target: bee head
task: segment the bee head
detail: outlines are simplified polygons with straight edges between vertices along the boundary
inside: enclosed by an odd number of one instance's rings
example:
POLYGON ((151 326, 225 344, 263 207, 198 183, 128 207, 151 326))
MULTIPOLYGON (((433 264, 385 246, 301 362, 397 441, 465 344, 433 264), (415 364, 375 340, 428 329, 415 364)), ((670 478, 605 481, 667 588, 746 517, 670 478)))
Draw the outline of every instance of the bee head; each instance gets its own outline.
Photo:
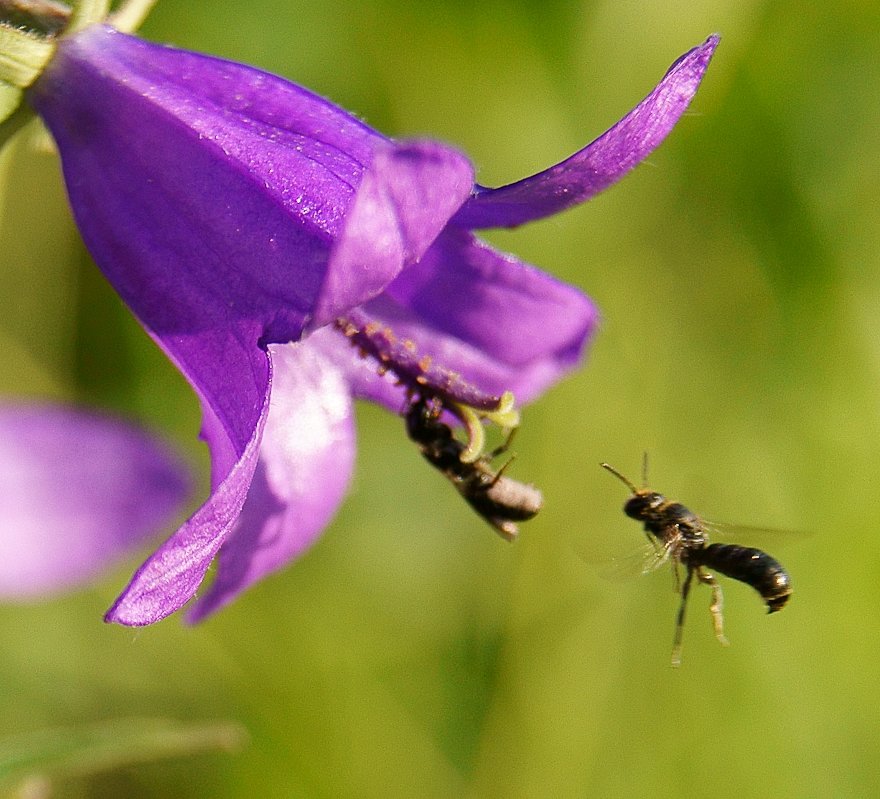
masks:
POLYGON ((439 420, 441 409, 439 405, 433 405, 421 396, 418 400, 412 402, 406 413, 405 420, 408 435, 414 441, 420 444, 432 444, 452 437, 452 432, 450 428, 439 420))
POLYGON ((626 502, 623 509, 626 515, 635 519, 642 520, 651 515, 658 508, 666 502, 665 498, 659 493, 643 489, 635 492, 633 496, 626 502))
MULTIPOLYGON (((665 496, 645 488, 638 488, 626 477, 609 464, 601 462, 600 466, 610 472, 623 482, 631 490, 632 495, 625 504, 623 509, 626 515, 637 520, 646 521, 655 516, 655 512, 666 503, 665 496)), ((647 453, 643 465, 643 476, 646 482, 647 462, 647 453)))

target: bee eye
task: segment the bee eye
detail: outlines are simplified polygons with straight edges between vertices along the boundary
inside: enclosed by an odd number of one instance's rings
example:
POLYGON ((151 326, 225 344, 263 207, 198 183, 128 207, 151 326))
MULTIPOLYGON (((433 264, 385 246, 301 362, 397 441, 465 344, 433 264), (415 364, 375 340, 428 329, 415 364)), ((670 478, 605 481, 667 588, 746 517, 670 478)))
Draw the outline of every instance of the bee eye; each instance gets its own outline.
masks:
POLYGON ((636 496, 629 499, 624 506, 624 512, 632 518, 641 519, 645 512, 649 507, 642 497, 636 496))

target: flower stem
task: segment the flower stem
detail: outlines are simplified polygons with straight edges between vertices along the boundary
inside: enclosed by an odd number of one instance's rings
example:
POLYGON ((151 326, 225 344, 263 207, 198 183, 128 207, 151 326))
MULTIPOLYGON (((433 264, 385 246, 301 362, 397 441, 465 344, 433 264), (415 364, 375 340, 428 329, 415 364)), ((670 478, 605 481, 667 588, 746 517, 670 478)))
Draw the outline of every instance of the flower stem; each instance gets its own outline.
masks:
POLYGON ((66 28, 67 32, 75 32, 95 23, 103 21, 107 16, 109 12, 110 0, 79 0, 73 9, 69 26, 66 28))
POLYGON ((38 36, 8 25, 0 24, 0 81, 20 89, 26 88, 39 74, 51 56, 54 46, 38 36))
POLYGON ((112 26, 121 31, 131 33, 138 29, 144 21, 158 0, 125 0, 110 16, 109 21, 112 26))

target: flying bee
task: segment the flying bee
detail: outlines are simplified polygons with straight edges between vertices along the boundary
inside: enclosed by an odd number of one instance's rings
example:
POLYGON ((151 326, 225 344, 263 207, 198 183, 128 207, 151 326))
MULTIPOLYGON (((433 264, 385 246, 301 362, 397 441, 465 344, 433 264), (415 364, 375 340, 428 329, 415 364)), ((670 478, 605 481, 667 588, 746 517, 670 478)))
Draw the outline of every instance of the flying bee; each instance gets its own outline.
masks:
MULTIPOLYGON (((647 488, 638 489, 631 481, 607 463, 599 464, 621 480, 632 492, 623 509, 626 515, 643 523, 645 532, 653 548, 651 562, 643 571, 652 570, 667 562, 672 563, 681 601, 677 615, 672 656, 673 666, 680 666, 683 629, 688 595, 694 578, 712 588, 710 611, 716 637, 725 646, 728 642, 723 633, 723 596, 721 587, 708 568, 751 586, 761 595, 770 613, 782 610, 792 593, 790 577, 782 565, 762 550, 733 544, 710 543, 708 532, 714 528, 683 505, 647 488), (684 581, 680 578, 679 565, 685 568, 684 581)), ((643 468, 643 483, 647 483, 647 456, 643 468)))
POLYGON ((508 541, 514 540, 518 533, 518 522, 529 520, 539 512, 543 504, 542 494, 535 486, 517 481, 503 474, 512 459, 495 472, 490 462, 507 450, 513 433, 496 449, 479 455, 474 461, 462 460, 467 445, 456 438, 451 427, 440 420, 442 406, 436 399, 432 402, 421 396, 410 404, 405 416, 407 434, 417 444, 424 458, 448 478, 471 507, 508 541))

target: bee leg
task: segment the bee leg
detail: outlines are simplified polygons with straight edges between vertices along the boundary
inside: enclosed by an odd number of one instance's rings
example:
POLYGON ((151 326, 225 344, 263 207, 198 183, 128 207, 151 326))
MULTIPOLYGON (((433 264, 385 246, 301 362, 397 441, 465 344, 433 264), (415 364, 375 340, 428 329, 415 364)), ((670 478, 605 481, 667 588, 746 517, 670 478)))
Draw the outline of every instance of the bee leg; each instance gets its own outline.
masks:
MULTIPOLYGON (((490 452, 487 452, 484 456, 487 462, 490 463, 500 455, 504 454, 510 446, 510 442, 513 441, 513 435, 518 429, 512 426, 507 436, 497 447, 490 452)), ((513 461, 516 456, 515 454, 509 457, 495 474, 493 479, 491 485, 495 484, 507 468, 513 461)))
MULTIPOLYGON (((486 455, 490 461, 508 450, 518 428, 516 427, 510 427, 504 440, 504 441, 486 455)), ((506 468, 507 464, 506 465, 501 468, 506 468)))
MULTIPOLYGON (((672 565, 672 572, 674 584, 674 592, 678 594, 682 593, 682 582, 679 562, 675 560, 672 565)), ((690 569, 688 571, 687 580, 691 580, 690 569)))
MULTIPOLYGON (((515 433, 517 428, 513 426, 508 433, 504 441, 497 447, 484 455, 486 461, 490 462, 500 455, 507 451, 515 433)), ((495 485, 509 466, 515 460, 515 453, 495 472, 489 484, 490 487, 495 485)))
POLYGON ((512 521, 503 517, 485 517, 490 524, 503 539, 509 542, 515 541, 519 533, 518 526, 512 521))
MULTIPOLYGON (((490 487, 495 485, 502 476, 505 471, 515 459, 515 455, 509 458, 494 474, 489 485, 490 487)), ((495 452, 494 452, 490 454, 490 458, 495 458, 495 452)))
POLYGON ((710 605, 710 611, 712 618, 714 632, 717 639, 722 645, 727 646, 729 642, 723 631, 723 594, 722 589, 716 578, 710 573, 701 568, 697 570, 697 576, 700 582, 712 588, 712 601, 710 605))
POLYGON ((688 565, 686 575, 681 590, 681 601, 676 620, 675 632, 672 653, 672 666, 676 668, 681 665, 681 655, 683 632, 687 602, 693 575, 698 570, 688 565))

